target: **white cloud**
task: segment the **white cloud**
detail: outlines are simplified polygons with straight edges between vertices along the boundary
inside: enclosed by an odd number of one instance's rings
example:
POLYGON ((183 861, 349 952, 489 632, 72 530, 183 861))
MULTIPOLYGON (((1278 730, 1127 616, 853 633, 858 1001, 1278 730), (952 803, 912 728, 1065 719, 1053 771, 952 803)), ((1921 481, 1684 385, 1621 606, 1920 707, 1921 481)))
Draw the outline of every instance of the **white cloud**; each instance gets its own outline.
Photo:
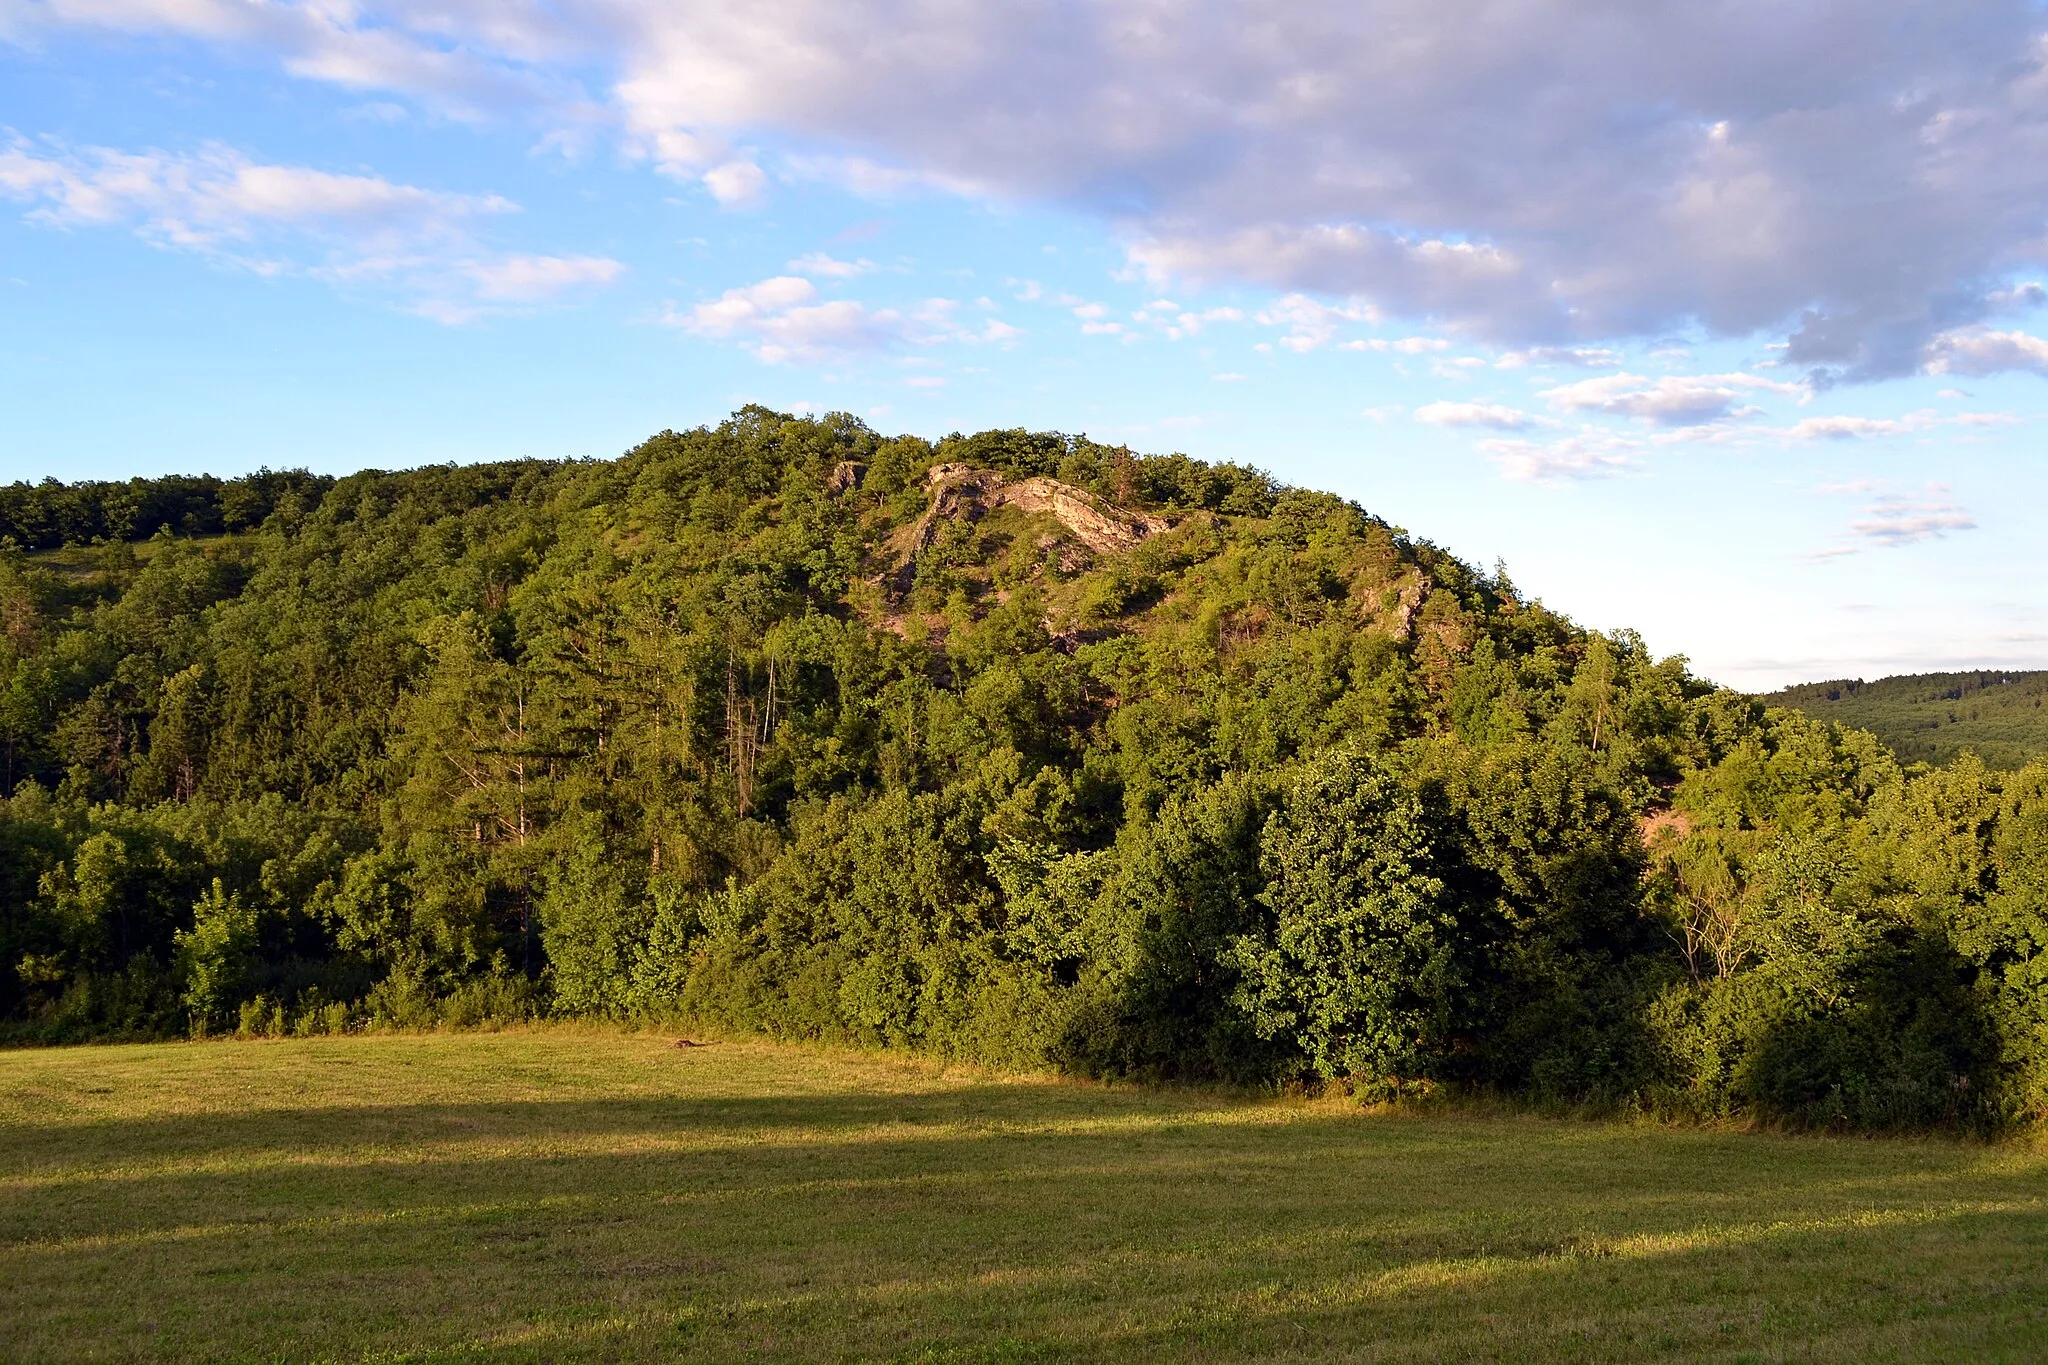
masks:
POLYGON ((1669 427, 1695 426, 1754 414, 1758 410, 1744 401, 1757 392, 1802 393, 1802 386, 1767 380, 1745 373, 1651 378, 1625 373, 1578 381, 1542 391, 1541 396, 1561 410, 1573 412, 1597 412, 1634 418, 1669 427))
POLYGON ((1973 516, 1950 497, 1946 485, 1930 484, 1922 496, 1888 495, 1879 498, 1864 509, 1864 517, 1851 523, 1849 529, 1853 535, 1881 546, 1897 547, 1945 536, 1948 532, 1974 530, 1977 524, 1973 516))
MULTIPOLYGON (((1247 6, 1187 0, 1105 0, 1095 5, 961 5, 929 0, 706 0, 670 5, 587 0, 501 5, 395 0, 375 4, 223 0, 14 0, 4 14, 24 40, 58 26, 175 34, 272 54, 288 72, 354 89, 393 92, 467 116, 525 117, 552 130, 610 128, 635 151, 739 204, 760 192, 764 173, 731 149, 771 138, 843 183, 874 194, 921 186, 1091 211, 1125 232, 1132 264, 1161 278, 1229 279, 1436 320, 1460 337, 1502 345, 1575 348, 1696 328, 1711 336, 1787 335, 1789 367, 1866 379, 1915 370, 1931 344, 2034 297, 2013 281, 2048 264, 2039 208, 2048 195, 2048 46, 2031 0, 1929 6, 1922 0, 1816 0, 1803 4, 1595 6, 1500 0, 1476 23, 1466 9, 1425 0, 1247 6)), ((1957 373, 2043 366, 2023 342, 2001 352, 1986 335, 1937 347, 1933 358, 1957 373)), ((1289 348, 1321 345, 1314 331, 1289 331, 1289 348)))
POLYGON ((1153 300, 1133 313, 1134 320, 1153 327, 1169 340, 1182 340, 1199 334, 1213 324, 1242 322, 1245 314, 1235 307, 1219 306, 1201 310, 1183 308, 1170 299, 1153 300))
POLYGON ((815 362, 863 353, 945 343, 1004 342, 1022 334, 1020 330, 992 318, 975 329, 957 321, 957 301, 931 298, 911 309, 875 308, 853 300, 819 298, 816 284, 797 276, 779 276, 724 291, 720 296, 679 312, 672 308, 662 321, 707 338, 736 341, 766 363, 815 362))
POLYGON ((0 147, 0 194, 31 204, 30 219, 55 226, 126 224, 153 241, 190 249, 226 251, 278 226, 347 242, 395 244, 456 235, 475 217, 516 211, 516 206, 501 197, 433 191, 360 174, 337 174, 309 168, 258 164, 231 148, 216 143, 193 155, 123 152, 107 148, 38 147, 19 137, 0 147))
POLYGON ((1624 357, 1615 349, 1603 347, 1574 347, 1544 346, 1503 353, 1495 362, 1498 367, 1508 369, 1550 365, 1561 365, 1587 369, 1620 368, 1624 357))
POLYGON ((213 143, 196 153, 128 152, 102 147, 76 148, 15 137, 0 144, 0 197, 27 204, 29 221, 54 228, 123 227, 156 246, 190 252, 267 276, 302 275, 347 288, 381 288, 403 297, 407 310, 445 322, 461 321, 514 304, 532 304, 576 288, 607 285, 624 275, 625 267, 611 258, 494 252, 477 236, 482 223, 517 211, 518 206, 500 196, 456 193, 397 183, 372 175, 259 163, 233 148, 213 143))
POLYGON ((1452 343, 1446 338, 1423 336, 1411 336, 1397 339, 1377 338, 1356 340, 1343 343, 1342 349, 1361 350, 1415 356, 1440 352, 1449 349, 1452 343))
POLYGON ((1923 409, 1895 418, 1875 418, 1852 415, 1829 416, 1805 419, 1788 428, 1786 434, 1795 439, 1841 441, 1921 433, 1943 425, 1982 427, 2014 425, 2020 420, 2008 413, 1963 413, 1945 417, 1932 409, 1923 409))
POLYGON ((766 174, 750 160, 736 159, 713 167, 702 174, 701 181, 721 206, 732 208, 748 208, 756 206, 764 199, 768 181, 766 174))
POLYGON ((797 274, 836 279, 849 279, 872 272, 875 268, 874 263, 863 258, 850 262, 838 260, 824 252, 812 252, 787 262, 786 268, 797 274))
POLYGON ((884 165, 864 157, 797 155, 786 157, 783 164, 787 175, 792 179, 821 181, 869 199, 892 199, 919 192, 937 192, 963 196, 982 195, 985 187, 967 178, 884 165))
POLYGON ((2048 300, 2048 288, 2037 281, 2015 282, 2010 288, 1994 290, 1986 296, 1986 301, 1992 309, 2000 311, 2022 311, 2038 307, 2048 300))
POLYGON ((1638 447, 1634 441, 1602 433, 1591 432, 1550 442, 1535 442, 1523 439, 1490 439, 1479 443, 1479 449, 1496 463, 1503 477, 1513 481, 1550 483, 1616 476, 1635 467, 1638 447))
POLYGON ((825 359, 851 352, 885 349, 903 340, 904 319, 894 311, 872 312, 857 302, 842 300, 816 302, 817 288, 807 279, 783 275, 726 291, 717 299, 697 304, 685 314, 671 316, 671 321, 698 335, 719 339, 738 339, 766 363, 825 359))
POLYGON ((1414 413, 1415 419, 1429 424, 1448 427, 1476 427, 1507 431, 1525 429, 1533 423, 1529 415, 1516 409, 1500 405, 1469 402, 1438 401, 1417 408, 1414 413))
POLYGON ((476 120, 498 114, 534 111, 559 124, 591 121, 598 113, 562 68, 587 56, 603 39, 567 16, 553 15, 540 6, 473 10, 464 17, 405 2, 376 9, 352 3, 264 3, 247 0, 14 0, 0 8, 0 40, 35 41, 41 34, 69 26, 132 34, 173 34, 273 54, 289 74, 353 89, 400 92, 455 119, 476 120))
POLYGON ((624 264, 609 258, 582 256, 564 257, 521 254, 506 256, 496 260, 466 263, 462 268, 477 284, 478 292, 484 299, 517 302, 537 302, 580 287, 608 285, 624 275, 624 264))
POLYGON ((1222 372, 1211 375, 1211 381, 1219 383, 1230 383, 1243 382, 1248 376, 1237 372, 1222 372))
POLYGON ((1343 323, 1373 322, 1378 316, 1370 307, 1356 302, 1328 304, 1300 293, 1290 293, 1278 299, 1255 315, 1255 320, 1262 325, 1287 328, 1287 334, 1277 340, 1280 347, 1300 353, 1320 348, 1335 339, 1343 323))
POLYGON ((1945 333, 1933 339, 1925 351, 1925 367, 1930 373, 1981 376, 2004 371, 2025 371, 2048 376, 2048 340, 2017 331, 1995 331, 1979 328, 1970 328, 1945 333))
POLYGON ((1930 424, 1926 419, 1932 414, 1917 413, 1901 419, 1882 419, 1848 415, 1839 415, 1804 419, 1792 426, 1788 434, 1796 439, 1841 441, 1902 434, 1923 430, 1930 424))
POLYGON ((1840 542, 1799 556, 1810 561, 1822 561, 1855 554, 1869 545, 1895 548, 1977 528, 1975 517, 1955 500, 1947 484, 1929 483, 1916 494, 1883 492, 1883 482, 1862 478, 1819 486, 1815 491, 1825 494, 1848 494, 1877 495, 1861 509, 1862 515, 1848 525, 1840 542))

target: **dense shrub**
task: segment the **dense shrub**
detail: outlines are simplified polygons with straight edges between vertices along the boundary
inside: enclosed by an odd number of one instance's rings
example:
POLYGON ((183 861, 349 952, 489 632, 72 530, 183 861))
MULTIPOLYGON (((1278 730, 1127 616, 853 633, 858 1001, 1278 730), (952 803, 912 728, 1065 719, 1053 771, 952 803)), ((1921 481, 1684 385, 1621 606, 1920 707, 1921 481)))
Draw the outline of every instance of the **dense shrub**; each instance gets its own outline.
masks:
POLYGON ((663 1018, 1137 1079, 1334 1080, 1378 1094, 1416 1084, 1828 1126, 1991 1126, 2048 1110, 2048 768, 1905 770, 1872 738, 1709 687, 1629 634, 1595 635, 1337 497, 1282 487, 1261 473, 1034 432, 885 439, 844 415, 802 420, 753 408, 713 430, 661 434, 615 461, 434 468, 329 481, 294 475, 0 489, 0 733, 0 1019, 18 1039, 463 1026, 541 1016, 663 1018), (1066 484, 1066 515, 1032 500, 935 498, 925 472, 939 464, 1066 484))

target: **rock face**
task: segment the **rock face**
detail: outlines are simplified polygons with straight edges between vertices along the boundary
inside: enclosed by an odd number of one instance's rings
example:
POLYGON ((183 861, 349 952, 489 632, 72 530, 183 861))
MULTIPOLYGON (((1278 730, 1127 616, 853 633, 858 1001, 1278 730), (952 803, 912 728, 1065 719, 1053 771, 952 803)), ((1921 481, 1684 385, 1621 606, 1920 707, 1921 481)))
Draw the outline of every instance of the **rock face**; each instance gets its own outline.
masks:
POLYGON ((1095 499, 1084 491, 1049 478, 1038 477, 999 487, 989 505, 1013 504, 1028 512, 1045 512, 1055 517, 1085 544, 1098 553, 1112 553, 1127 549, 1146 537, 1168 529, 1168 523, 1159 517, 1120 509, 1095 499))
POLYGON ((941 464, 928 471, 926 481, 932 501, 920 519, 895 539, 896 565, 884 580, 899 596, 908 593, 914 579, 918 553, 934 541, 943 522, 958 518, 977 520, 999 506, 1011 505, 1030 513, 1044 513, 1053 517, 1097 555, 1126 550, 1146 537, 1168 529, 1168 522, 1156 516, 1117 508, 1079 488, 1043 476, 1007 483, 996 471, 976 470, 966 464, 941 464))

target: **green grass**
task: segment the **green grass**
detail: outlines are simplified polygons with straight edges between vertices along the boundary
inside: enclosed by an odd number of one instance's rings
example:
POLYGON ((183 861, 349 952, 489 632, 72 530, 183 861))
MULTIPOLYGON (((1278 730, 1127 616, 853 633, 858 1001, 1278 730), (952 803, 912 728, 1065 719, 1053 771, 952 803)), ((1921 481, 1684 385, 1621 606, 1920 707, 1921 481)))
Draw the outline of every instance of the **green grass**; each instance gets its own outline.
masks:
POLYGON ((1873 732, 1904 762, 1948 763, 1965 752, 1974 752, 1992 769, 2016 769, 2048 754, 2048 672, 1983 672, 1897 676, 1872 681, 1842 680, 1802 685, 1764 696, 1766 702, 1805 712, 1814 717, 1873 732))
POLYGON ((928 1062, 736 1042, 681 1051, 649 1035, 553 1031, 0 1052, 0 1359, 35 1360, 1199 1359, 2038 1359, 2048 1352, 2048 1158, 2030 1149, 1935 1141, 1836 1140, 1465 1114, 1369 1114, 1336 1102, 1265 1101, 1005 1079, 928 1062))

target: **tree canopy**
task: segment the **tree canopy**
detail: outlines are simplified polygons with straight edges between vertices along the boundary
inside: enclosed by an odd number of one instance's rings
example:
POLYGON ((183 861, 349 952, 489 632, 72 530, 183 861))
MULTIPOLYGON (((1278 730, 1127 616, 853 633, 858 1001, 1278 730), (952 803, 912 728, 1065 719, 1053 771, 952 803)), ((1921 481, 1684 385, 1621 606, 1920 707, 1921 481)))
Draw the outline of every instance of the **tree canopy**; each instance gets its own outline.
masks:
POLYGON ((681 1019, 1108 1076, 1345 1083, 1378 1094, 1449 1085, 1572 1102, 1858 1126, 1998 1125, 2048 1109, 2048 767, 1905 769, 1873 736, 1708 685, 1626 632, 1596 634, 1351 503, 1243 469, 1023 431, 887 439, 846 415, 804 419, 749 407, 715 428, 661 433, 615 461, 506 463, 317 479, 302 474, 0 489, 0 1015, 18 1040, 463 1023, 540 1014, 681 1019))

